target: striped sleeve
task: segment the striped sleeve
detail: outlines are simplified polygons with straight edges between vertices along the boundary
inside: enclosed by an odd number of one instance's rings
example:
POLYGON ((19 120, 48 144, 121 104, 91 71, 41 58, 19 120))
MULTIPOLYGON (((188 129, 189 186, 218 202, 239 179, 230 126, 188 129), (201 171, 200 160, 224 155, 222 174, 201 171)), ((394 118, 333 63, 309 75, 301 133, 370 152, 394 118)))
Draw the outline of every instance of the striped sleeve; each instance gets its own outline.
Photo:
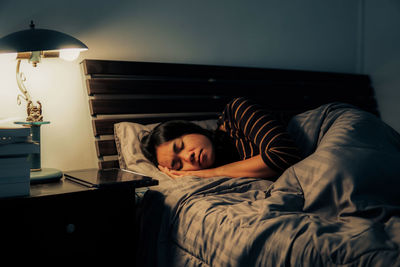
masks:
POLYGON ((254 146, 259 151, 265 164, 276 171, 281 172, 300 160, 298 150, 282 123, 277 120, 260 106, 245 98, 236 98, 227 105, 224 111, 225 118, 224 122, 224 126, 232 132, 236 132, 236 143, 249 142, 250 149, 254 146))

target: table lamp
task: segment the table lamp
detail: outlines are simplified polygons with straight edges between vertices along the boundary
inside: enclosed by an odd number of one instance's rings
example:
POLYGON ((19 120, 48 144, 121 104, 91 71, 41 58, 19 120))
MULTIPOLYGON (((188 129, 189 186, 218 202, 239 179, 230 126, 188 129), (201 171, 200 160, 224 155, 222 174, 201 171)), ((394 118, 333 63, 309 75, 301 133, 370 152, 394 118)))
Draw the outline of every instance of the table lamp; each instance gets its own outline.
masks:
MULTIPOLYGON (((26 121, 13 122, 15 123, 29 126, 31 130, 32 141, 40 144, 40 126, 44 124, 48 124, 51 122, 43 120, 42 111, 42 105, 40 101, 33 102, 31 97, 24 84, 26 77, 20 70, 21 60, 25 59, 35 67, 40 63, 42 58, 55 58, 59 57, 71 61, 77 59, 80 52, 88 49, 86 45, 77 39, 67 34, 52 30, 44 29, 36 29, 32 20, 29 29, 12 33, 0 38, 0 54, 12 54, 17 61, 16 68, 16 77, 18 88, 23 93, 17 96, 17 102, 19 106, 22 100, 26 101, 26 108, 27 116, 26 121)), ((63 173, 59 170, 51 168, 41 168, 41 158, 40 154, 31 154, 28 158, 31 164, 31 183, 48 181, 61 178, 63 173)))

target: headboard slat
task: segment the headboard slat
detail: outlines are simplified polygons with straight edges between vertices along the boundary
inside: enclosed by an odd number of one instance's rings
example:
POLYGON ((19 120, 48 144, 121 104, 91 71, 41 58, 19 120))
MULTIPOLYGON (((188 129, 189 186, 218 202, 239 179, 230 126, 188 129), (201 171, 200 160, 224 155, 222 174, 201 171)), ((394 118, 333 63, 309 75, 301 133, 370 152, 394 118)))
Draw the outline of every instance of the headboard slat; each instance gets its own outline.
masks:
POLYGON ((281 81, 289 82, 291 81, 314 82, 318 81, 324 84, 332 83, 361 84, 368 85, 370 82, 368 75, 362 75, 341 73, 295 70, 275 69, 267 68, 245 67, 207 65, 169 63, 143 62, 122 61, 102 60, 84 60, 84 71, 86 75, 93 75, 93 77, 101 77, 118 75, 129 76, 133 76, 170 77, 168 78, 176 77, 181 79, 191 77, 210 79, 245 80, 258 80, 281 81))
POLYGON ((188 98, 172 99, 167 98, 163 99, 128 99, 124 98, 118 99, 90 99, 89 102, 91 109, 92 115, 105 114, 136 114, 167 113, 199 112, 215 112, 221 110, 226 102, 226 98, 215 99, 211 98, 206 99, 202 98, 188 98))
MULTIPOLYGON (((186 97, 184 98, 146 99, 91 99, 89 102, 91 109, 91 115, 108 114, 141 114, 164 113, 204 112, 221 112, 224 106, 233 97, 203 98, 194 98, 186 97)), ((257 98, 258 102, 266 107, 267 110, 276 111, 288 110, 301 111, 318 107, 321 102, 326 103, 338 101, 345 102, 350 102, 355 105, 369 108, 373 108, 374 104, 372 99, 360 96, 357 98, 350 98, 347 96, 338 96, 329 94, 325 94, 320 96, 310 95, 301 96, 273 95, 265 97, 265 99, 257 98), (283 97, 285 100, 281 101, 283 97)), ((246 96, 245 93, 240 96, 246 96)), ((234 97, 241 95, 232 95, 234 97)))
POLYGON ((87 80, 87 86, 89 95, 102 94, 125 94, 144 95, 142 94, 155 95, 165 94, 174 95, 184 95, 189 92, 195 92, 199 95, 223 95, 228 90, 237 94, 244 94, 242 93, 257 95, 262 91, 270 93, 281 92, 292 94, 299 92, 294 88, 303 88, 302 93, 318 94, 323 95, 327 90, 336 92, 336 94, 348 94, 348 90, 352 90, 352 94, 356 93, 360 95, 370 95, 370 91, 366 90, 367 86, 354 85, 345 83, 337 83, 333 82, 329 83, 296 81, 296 82, 259 80, 255 83, 250 80, 231 80, 227 81, 213 80, 199 80, 195 79, 187 80, 179 80, 175 79, 163 80, 158 80, 154 76, 154 80, 132 79, 126 79, 94 78, 87 80), (244 85, 247 88, 246 92, 243 92, 244 85))
POLYGON ((104 169, 115 168, 119 168, 119 164, 118 160, 111 160, 107 161, 99 161, 99 169, 104 169))
POLYGON ((110 140, 95 140, 97 155, 99 157, 116 155, 117 153, 116 145, 114 139, 110 140))

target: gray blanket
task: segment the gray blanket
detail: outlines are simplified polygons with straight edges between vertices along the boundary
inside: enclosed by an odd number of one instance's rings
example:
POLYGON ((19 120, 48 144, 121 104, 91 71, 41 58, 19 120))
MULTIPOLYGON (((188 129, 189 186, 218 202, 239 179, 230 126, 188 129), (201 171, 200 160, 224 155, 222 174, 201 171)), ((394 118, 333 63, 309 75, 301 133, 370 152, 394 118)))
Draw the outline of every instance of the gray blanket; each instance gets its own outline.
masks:
POLYGON ((285 171, 275 183, 264 180, 249 178, 236 179, 221 177, 206 179, 191 177, 174 180, 161 180, 160 185, 146 192, 139 208, 141 245, 139 252, 140 265, 145 266, 326 266, 400 266, 400 135, 373 115, 351 106, 339 103, 332 103, 296 116, 291 120, 288 129, 303 153, 304 159, 285 171))

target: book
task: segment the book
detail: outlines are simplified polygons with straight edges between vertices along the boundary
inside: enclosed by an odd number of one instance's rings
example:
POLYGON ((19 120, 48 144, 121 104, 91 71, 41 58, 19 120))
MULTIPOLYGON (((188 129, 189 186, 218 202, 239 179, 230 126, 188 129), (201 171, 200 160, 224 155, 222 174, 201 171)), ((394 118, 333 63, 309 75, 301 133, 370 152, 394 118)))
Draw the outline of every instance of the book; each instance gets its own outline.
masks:
POLYGON ((13 126, 14 127, 8 126, 0 125, 0 145, 5 144, 17 143, 24 142, 28 142, 32 140, 30 133, 30 129, 29 127, 17 126, 19 125, 13 126))
POLYGON ((40 153, 40 148, 39 144, 32 142, 22 142, 20 143, 16 143, 0 144, 0 157, 9 156, 24 155, 36 153, 40 153))
POLYGON ((29 180, 24 182, 12 183, 0 184, 0 198, 9 197, 21 196, 25 196, 30 194, 30 184, 29 180))
POLYGON ((4 136, 0 136, 0 145, 9 144, 18 143, 27 142, 31 142, 32 140, 31 136, 7 136, 9 137, 4 136))
POLYGON ((25 181, 27 178, 29 181, 30 173, 30 163, 28 160, 27 156, 21 156, 17 157, 10 157, 4 158, 0 157, 0 183, 14 182, 18 182, 25 181))
POLYGON ((145 176, 141 174, 129 171, 115 168, 110 169, 87 169, 83 170, 67 171, 63 173, 66 179, 70 180, 89 187, 94 187, 99 188, 111 186, 126 185, 131 185, 135 187, 141 187, 154 185, 158 184, 158 181, 151 178, 152 177, 145 176))
POLYGON ((15 127, 5 126, 0 125, 0 137, 25 137, 30 135, 30 128, 28 127, 20 126, 16 125, 15 127))
POLYGON ((30 163, 28 160, 28 155, 32 153, 40 153, 40 148, 39 144, 32 142, 30 128, 18 125, 7 125, 3 123, 0 123, 0 197, 7 197, 28 195, 30 191, 30 163))
POLYGON ((29 195, 30 189, 30 164, 27 155, 23 156, 13 157, 0 157, 0 197, 8 197, 29 195))

